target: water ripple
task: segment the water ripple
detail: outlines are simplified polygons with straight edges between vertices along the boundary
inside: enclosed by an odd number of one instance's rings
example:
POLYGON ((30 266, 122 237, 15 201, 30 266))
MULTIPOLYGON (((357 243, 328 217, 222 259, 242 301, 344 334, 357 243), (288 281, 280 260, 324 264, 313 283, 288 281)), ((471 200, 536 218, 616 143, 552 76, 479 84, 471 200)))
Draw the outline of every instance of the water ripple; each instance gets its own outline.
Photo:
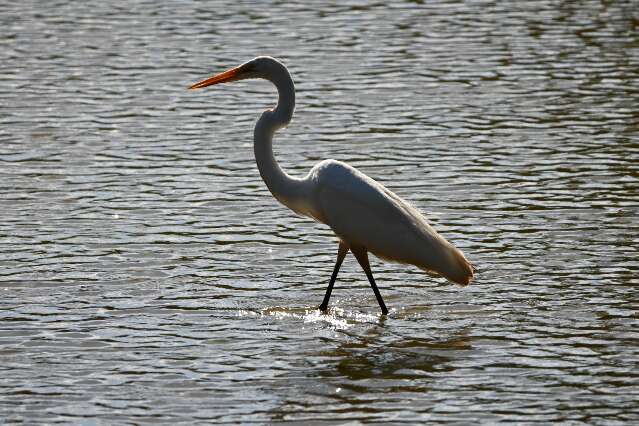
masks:
POLYGON ((335 422, 518 423, 630 424, 639 422, 637 300, 639 186, 637 9, 631 1, 436 2, 283 4, 142 2, 121 5, 110 2, 16 2, 0 6, 0 203, 3 219, 0 225, 0 375, 0 416, 4 423, 115 423, 308 422, 329 418, 335 422), (373 260, 375 274, 391 312, 380 318, 375 300, 353 257, 347 256, 327 315, 317 313, 337 248, 330 230, 290 213, 272 198, 260 179, 252 154, 252 127, 260 111, 273 105, 275 92, 267 82, 242 83, 195 93, 185 90, 191 82, 260 54, 278 56, 290 67, 298 92, 298 109, 290 127, 277 136, 275 151, 285 170, 301 177, 320 159, 334 158, 349 162, 389 186, 425 212, 437 229, 463 249, 480 269, 476 283, 463 290, 414 269, 373 260))

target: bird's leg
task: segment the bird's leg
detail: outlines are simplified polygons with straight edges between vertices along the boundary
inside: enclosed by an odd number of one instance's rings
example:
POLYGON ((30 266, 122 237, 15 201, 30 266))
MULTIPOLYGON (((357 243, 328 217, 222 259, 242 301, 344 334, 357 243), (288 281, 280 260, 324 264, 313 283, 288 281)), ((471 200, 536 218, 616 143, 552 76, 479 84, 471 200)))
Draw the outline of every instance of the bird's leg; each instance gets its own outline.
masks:
POLYGON ((319 307, 320 311, 326 312, 331 294, 333 286, 336 280, 339 270, 344 259, 349 249, 348 245, 340 240, 337 258, 331 278, 330 282, 327 288, 325 296, 322 303, 319 307))
POLYGON ((367 250, 363 247, 359 246, 351 246, 351 250, 366 274, 372 288, 374 292, 381 309, 383 315, 387 315, 388 311, 380 293, 373 277, 368 258, 367 250))

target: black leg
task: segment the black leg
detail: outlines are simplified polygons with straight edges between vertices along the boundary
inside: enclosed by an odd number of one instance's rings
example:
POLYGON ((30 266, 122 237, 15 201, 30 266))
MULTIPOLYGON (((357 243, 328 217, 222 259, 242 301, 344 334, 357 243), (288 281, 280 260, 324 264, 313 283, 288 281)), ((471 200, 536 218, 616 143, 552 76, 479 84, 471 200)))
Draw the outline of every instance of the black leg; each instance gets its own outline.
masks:
POLYGON ((334 283, 335 283, 339 270, 344 259, 349 249, 347 245, 340 240, 338 251, 338 255, 331 278, 330 282, 327 288, 325 296, 323 301, 319 308, 321 311, 326 312, 334 283))
POLYGON ((380 293, 377 287, 371 271, 367 253, 367 250, 363 247, 356 246, 352 246, 351 250, 366 274, 372 288, 374 292, 380 307, 383 315, 387 315, 388 311, 380 293))

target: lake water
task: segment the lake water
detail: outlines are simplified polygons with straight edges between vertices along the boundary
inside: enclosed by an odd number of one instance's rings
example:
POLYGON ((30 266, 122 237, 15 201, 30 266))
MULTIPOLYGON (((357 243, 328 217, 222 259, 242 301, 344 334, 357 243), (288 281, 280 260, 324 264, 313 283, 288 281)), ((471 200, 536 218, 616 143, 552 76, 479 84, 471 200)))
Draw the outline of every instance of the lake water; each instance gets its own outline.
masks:
POLYGON ((0 8, 0 423, 155 424, 313 422, 330 424, 399 423, 633 424, 639 420, 639 10, 636 1, 585 1, 345 2, 331 3, 154 1, 5 2, 0 8), (444 236, 456 244, 480 269, 474 284, 464 289, 410 267, 370 260, 390 314, 382 317, 371 289, 352 255, 346 256, 327 316, 318 313, 338 247, 329 228, 294 215, 272 198, 259 176, 252 153, 253 124, 261 111, 273 105, 276 93, 268 82, 252 81, 188 92, 189 84, 259 55, 275 55, 289 67, 297 86, 297 111, 290 127, 276 136, 276 155, 288 173, 300 176, 323 158, 347 161, 415 204, 444 236))

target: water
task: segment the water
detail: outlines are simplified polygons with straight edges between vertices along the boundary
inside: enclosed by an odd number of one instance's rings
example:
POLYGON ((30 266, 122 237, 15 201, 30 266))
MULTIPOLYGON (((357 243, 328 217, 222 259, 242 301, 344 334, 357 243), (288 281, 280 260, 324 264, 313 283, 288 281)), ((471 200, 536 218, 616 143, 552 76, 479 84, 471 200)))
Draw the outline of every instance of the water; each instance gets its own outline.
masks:
POLYGON ((179 424, 222 422, 373 422, 630 424, 639 421, 638 243, 639 227, 639 9, 634 1, 437 2, 309 4, 277 2, 256 7, 249 2, 20 2, 0 5, 0 361, 0 416, 2 423, 179 424), (353 256, 346 257, 327 316, 317 313, 338 247, 328 228, 293 215, 271 197, 257 173, 252 151, 252 127, 260 111, 272 105, 275 93, 267 82, 248 82, 194 92, 185 90, 191 83, 261 54, 277 56, 289 66, 298 88, 298 108, 291 126, 276 139, 277 156, 290 174, 301 175, 322 158, 343 159, 379 180, 423 210, 437 229, 464 251, 480 270, 475 284, 463 290, 411 268, 372 260, 374 272, 391 313, 384 318, 353 256))

